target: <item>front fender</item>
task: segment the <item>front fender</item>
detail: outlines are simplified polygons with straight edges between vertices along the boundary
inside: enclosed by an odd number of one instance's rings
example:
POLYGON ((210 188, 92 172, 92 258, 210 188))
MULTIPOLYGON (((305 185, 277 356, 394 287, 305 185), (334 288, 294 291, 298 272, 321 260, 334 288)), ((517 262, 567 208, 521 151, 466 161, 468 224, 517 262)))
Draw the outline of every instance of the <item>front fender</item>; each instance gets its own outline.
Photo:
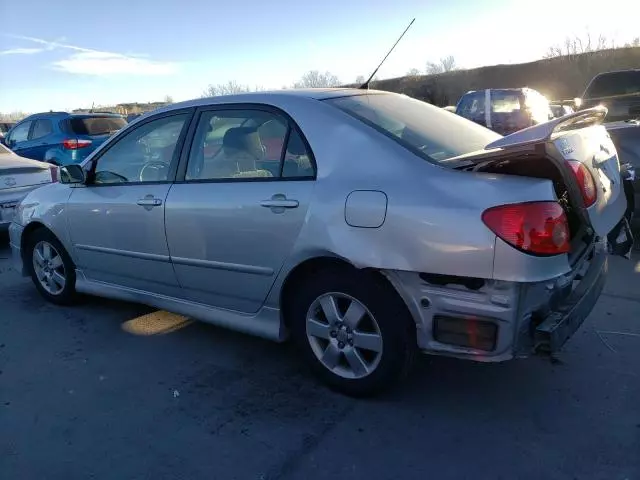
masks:
POLYGON ((25 231, 29 231, 29 226, 37 223, 49 229, 60 241, 68 252, 71 253, 71 243, 67 226, 66 211, 66 206, 72 191, 69 185, 58 183, 53 183, 37 189, 28 194, 22 201, 18 207, 13 221, 24 227, 25 231))

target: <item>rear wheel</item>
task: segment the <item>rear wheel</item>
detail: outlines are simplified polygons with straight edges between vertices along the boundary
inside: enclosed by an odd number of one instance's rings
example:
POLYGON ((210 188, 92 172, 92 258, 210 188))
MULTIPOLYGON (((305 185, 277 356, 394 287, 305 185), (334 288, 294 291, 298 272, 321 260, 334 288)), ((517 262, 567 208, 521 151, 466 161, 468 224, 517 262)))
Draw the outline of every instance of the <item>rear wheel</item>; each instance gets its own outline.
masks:
POLYGON ((76 298, 75 283, 75 267, 70 257, 60 242, 50 231, 43 229, 38 229, 29 237, 25 261, 33 282, 40 293, 50 302, 64 305, 73 303, 76 298))
POLYGON ((415 325, 404 304, 397 294, 385 281, 374 274, 345 268, 322 271, 309 278, 293 295, 288 309, 289 319, 293 337, 303 356, 319 378, 332 388, 348 395, 363 396, 375 394, 391 386, 408 372, 416 352, 415 325))

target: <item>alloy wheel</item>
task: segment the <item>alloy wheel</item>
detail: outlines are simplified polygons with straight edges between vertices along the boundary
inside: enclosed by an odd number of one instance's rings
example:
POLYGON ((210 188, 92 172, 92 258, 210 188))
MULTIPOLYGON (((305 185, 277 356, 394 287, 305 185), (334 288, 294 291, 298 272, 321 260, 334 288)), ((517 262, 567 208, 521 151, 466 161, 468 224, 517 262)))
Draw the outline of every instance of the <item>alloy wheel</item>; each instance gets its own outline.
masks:
POLYGON ((65 288, 67 277, 62 257, 55 247, 48 242, 43 240, 38 242, 33 249, 33 258, 32 260, 34 271, 40 284, 45 291, 52 295, 59 295, 65 288))
POLYGON ((372 314, 360 301, 349 295, 342 293, 332 292, 321 295, 311 304, 306 317, 306 328, 307 338, 314 354, 324 367, 342 378, 355 379, 366 377, 376 369, 381 359, 383 348, 383 339, 378 323, 372 314))

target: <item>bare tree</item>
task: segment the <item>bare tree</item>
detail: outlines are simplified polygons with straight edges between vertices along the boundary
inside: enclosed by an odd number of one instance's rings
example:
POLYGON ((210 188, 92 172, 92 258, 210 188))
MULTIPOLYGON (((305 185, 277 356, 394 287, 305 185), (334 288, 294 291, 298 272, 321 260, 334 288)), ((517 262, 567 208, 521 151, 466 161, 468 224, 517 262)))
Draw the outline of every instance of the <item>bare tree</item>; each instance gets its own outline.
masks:
POLYGON ((624 46, 627 48, 634 47, 640 47, 640 37, 635 37, 631 42, 627 42, 624 46))
POLYGON ((311 70, 303 75, 300 80, 294 83, 294 88, 312 88, 335 87, 340 85, 341 83, 337 76, 327 71, 323 73, 317 70, 311 70))
POLYGON ((600 35, 594 39, 589 32, 583 37, 576 36, 574 37, 567 37, 563 44, 556 45, 549 47, 545 58, 554 58, 564 56, 568 56, 570 57, 586 53, 595 52, 617 48, 616 42, 608 40, 606 36, 600 35))
POLYGON ((21 120, 29 115, 29 113, 27 113, 19 111, 14 111, 9 113, 3 114, 5 113, 0 113, 0 121, 11 122, 16 122, 21 120))
POLYGON ((164 99, 164 103, 170 104, 175 102, 172 96, 170 95, 165 95, 164 99))
POLYGON ((420 70, 416 68, 412 68, 407 72, 407 76, 410 77, 416 77, 421 75, 421 71, 420 70))
POLYGON ((445 72, 449 72, 457 69, 457 64, 456 66, 455 58, 451 55, 448 56, 443 58, 441 58, 440 62, 443 68, 444 73, 445 72))
POLYGON ((433 75, 443 73, 443 69, 441 64, 432 62, 427 62, 426 67, 426 71, 427 75, 433 75))
POLYGON ((433 75, 453 71, 457 69, 457 65, 453 56, 449 55, 449 56, 441 58, 438 63, 432 62, 427 62, 426 67, 426 73, 429 75, 433 75))
POLYGON ((220 84, 214 85, 210 84, 204 92, 203 91, 202 97, 209 97, 225 95, 229 95, 248 92, 253 91, 258 91, 263 90, 262 87, 257 86, 253 88, 247 85, 240 84, 234 80, 232 80, 224 84, 220 84))

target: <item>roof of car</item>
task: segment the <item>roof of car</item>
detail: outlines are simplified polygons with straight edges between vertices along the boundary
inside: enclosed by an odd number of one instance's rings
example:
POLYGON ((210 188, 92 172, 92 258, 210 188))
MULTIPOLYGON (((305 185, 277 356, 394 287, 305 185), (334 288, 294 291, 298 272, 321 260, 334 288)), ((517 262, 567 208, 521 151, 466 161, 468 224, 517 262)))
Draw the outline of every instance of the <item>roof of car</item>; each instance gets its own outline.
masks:
POLYGON ((489 88, 485 89, 471 90, 465 93, 465 95, 478 92, 484 92, 485 90, 494 91, 518 92, 522 92, 527 90, 531 90, 531 88, 527 87, 517 87, 513 88, 489 88))
POLYGON ((214 104, 237 103, 261 103, 278 98, 287 97, 299 97, 318 100, 365 94, 381 94, 389 92, 351 88, 311 88, 307 89, 297 89, 266 91, 250 92, 237 94, 200 98, 172 104, 153 111, 155 113, 166 111, 170 111, 179 108, 197 107, 214 104))
POLYGON ((633 72, 640 72, 640 69, 623 69, 621 70, 616 70, 604 72, 598 73, 600 74, 595 75, 595 77, 605 76, 611 74, 615 74, 633 72))
POLYGON ((99 112, 87 113, 82 113, 78 112, 72 113, 61 111, 51 111, 47 112, 43 112, 32 114, 22 120, 33 120, 41 118, 49 118, 62 117, 66 118, 83 117, 89 117, 96 116, 105 117, 103 116, 112 117, 122 117, 122 115, 115 113, 103 113, 99 112))

